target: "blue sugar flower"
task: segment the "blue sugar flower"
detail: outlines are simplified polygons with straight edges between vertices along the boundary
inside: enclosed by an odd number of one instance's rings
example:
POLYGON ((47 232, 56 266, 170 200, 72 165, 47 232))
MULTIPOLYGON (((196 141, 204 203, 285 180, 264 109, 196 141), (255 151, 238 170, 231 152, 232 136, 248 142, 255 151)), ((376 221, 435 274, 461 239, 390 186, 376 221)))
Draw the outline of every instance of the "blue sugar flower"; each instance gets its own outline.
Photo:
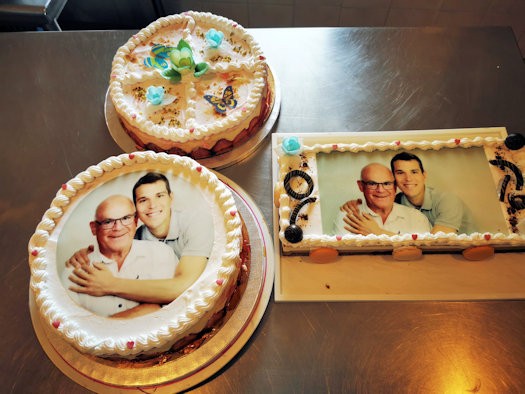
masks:
POLYGON ((301 144, 297 136, 293 136, 291 137, 285 137, 282 142, 281 146, 284 153, 288 155, 295 155, 301 152, 302 148, 301 144))
POLYGON ((156 87, 158 86, 149 86, 146 93, 146 97, 149 102, 154 105, 160 105, 162 102, 164 97, 164 93, 165 93, 164 89, 162 86, 156 87))
POLYGON ((214 48, 218 48, 221 44, 224 37, 224 33, 222 31, 218 31, 212 28, 206 33, 205 37, 207 42, 210 47, 214 48))

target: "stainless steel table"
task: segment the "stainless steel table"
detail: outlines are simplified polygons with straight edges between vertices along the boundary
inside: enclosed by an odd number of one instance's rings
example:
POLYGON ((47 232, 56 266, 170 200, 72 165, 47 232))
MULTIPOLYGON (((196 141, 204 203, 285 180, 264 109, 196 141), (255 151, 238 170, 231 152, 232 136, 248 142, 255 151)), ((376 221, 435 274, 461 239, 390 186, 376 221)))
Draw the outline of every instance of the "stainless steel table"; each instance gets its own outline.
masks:
MULTIPOLYGON (((220 372, 196 388, 194 392, 227 393, 359 392, 364 393, 393 392, 457 392, 522 393, 525 380, 525 301, 420 302, 276 303, 271 300, 260 324, 244 348, 220 372)), ((252 29, 280 81, 282 96, 281 111, 274 132, 332 132, 506 126, 509 133, 525 131, 525 66, 510 28, 362 28, 252 29)), ((121 151, 105 128, 104 105, 112 56, 130 35, 131 31, 100 31, 90 32, 0 33, 0 90, 2 157, 0 205, 1 294, 0 383, 3 392, 26 393, 80 393, 88 391, 68 379, 48 360, 33 332, 28 309, 28 285, 27 242, 60 185, 91 165, 121 151)), ((248 160, 220 171, 251 194, 271 229, 272 195, 270 137, 248 160)))

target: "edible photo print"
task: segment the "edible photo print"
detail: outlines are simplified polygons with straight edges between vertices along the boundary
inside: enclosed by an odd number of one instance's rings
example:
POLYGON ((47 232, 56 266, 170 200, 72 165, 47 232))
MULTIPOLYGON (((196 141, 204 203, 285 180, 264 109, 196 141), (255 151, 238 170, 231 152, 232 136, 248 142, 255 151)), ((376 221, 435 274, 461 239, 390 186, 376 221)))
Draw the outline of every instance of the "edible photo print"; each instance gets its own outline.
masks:
POLYGON ((323 234, 330 235, 359 234, 363 235, 376 234, 394 235, 408 233, 424 233, 442 231, 446 233, 468 234, 477 233, 510 233, 509 222, 499 198, 499 185, 495 181, 483 147, 445 148, 437 150, 410 149, 412 150, 341 152, 317 153, 318 183, 323 234))
POLYGON ((198 251, 194 248, 196 255, 210 256, 214 238, 213 219, 204 196, 199 189, 174 174, 155 171, 141 171, 126 174, 110 180, 96 188, 72 205, 57 242, 56 259, 59 278, 73 300, 86 309, 95 314, 108 317, 129 317, 132 310, 141 307, 140 299, 127 281, 147 280, 145 287, 151 285, 149 281, 173 278, 181 256, 181 250, 189 244, 198 245, 198 251), (197 221, 201 224, 198 234, 190 232, 185 224, 197 221), (117 296, 114 286, 117 282, 126 288, 129 294, 117 296))

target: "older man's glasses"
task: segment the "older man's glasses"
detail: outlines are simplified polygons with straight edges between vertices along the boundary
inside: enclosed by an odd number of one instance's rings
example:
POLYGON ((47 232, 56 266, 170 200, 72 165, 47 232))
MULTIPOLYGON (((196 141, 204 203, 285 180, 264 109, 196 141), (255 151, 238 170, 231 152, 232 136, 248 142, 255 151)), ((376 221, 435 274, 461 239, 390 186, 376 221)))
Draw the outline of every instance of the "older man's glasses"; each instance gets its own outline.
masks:
POLYGON ((102 229, 107 230, 114 228, 115 224, 120 221, 120 224, 124 226, 128 226, 132 224, 135 218, 135 213, 134 213, 115 219, 107 219, 100 221, 95 221, 102 229))
POLYGON ((370 181, 366 181, 362 180, 361 182, 364 184, 367 189, 372 190, 376 190, 381 186, 386 190, 392 190, 394 187, 395 183, 394 181, 380 182, 370 181))

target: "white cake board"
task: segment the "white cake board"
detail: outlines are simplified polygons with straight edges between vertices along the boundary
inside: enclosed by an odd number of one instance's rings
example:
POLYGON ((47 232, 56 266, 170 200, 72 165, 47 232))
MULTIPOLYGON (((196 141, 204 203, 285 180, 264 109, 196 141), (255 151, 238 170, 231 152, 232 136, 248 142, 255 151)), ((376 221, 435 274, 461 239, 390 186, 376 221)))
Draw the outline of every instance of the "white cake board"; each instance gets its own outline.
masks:
MULTIPOLYGON (((415 261, 395 261, 390 254, 340 255, 335 262, 323 264, 312 263, 307 256, 287 256, 282 254, 278 233, 279 229, 278 209, 274 205, 273 216, 275 263, 275 284, 274 295, 276 301, 312 301, 417 300, 466 300, 521 299, 525 298, 525 253, 497 253, 488 260, 474 262, 465 260, 460 253, 424 254, 422 259, 415 261)), ((276 133, 272 135, 272 172, 275 185, 278 171, 276 149, 280 149, 278 142, 285 136, 297 135, 302 138, 316 138, 324 143, 335 143, 352 142, 359 143, 384 141, 383 132, 358 132, 354 133, 291 134, 276 133)), ((439 132, 440 139, 455 138, 462 136, 492 136, 504 138, 507 134, 505 128, 408 131, 399 132, 399 139, 427 139, 439 132)))

